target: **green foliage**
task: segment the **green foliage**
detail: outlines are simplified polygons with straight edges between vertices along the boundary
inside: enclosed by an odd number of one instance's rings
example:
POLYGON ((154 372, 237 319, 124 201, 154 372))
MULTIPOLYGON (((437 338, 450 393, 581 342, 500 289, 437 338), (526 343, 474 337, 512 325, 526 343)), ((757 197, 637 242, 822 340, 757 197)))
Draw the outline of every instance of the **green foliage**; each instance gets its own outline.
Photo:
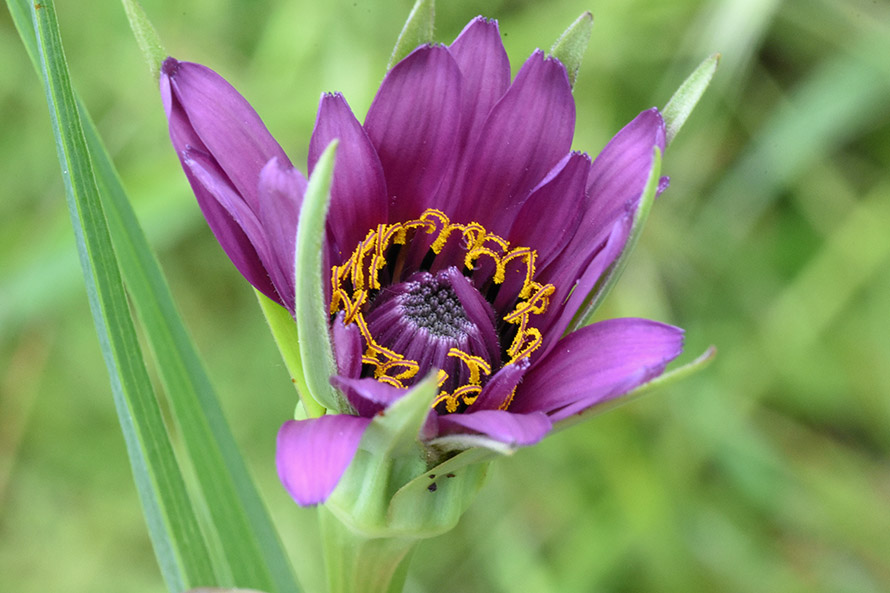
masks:
POLYGON ((338 141, 334 139, 320 156, 309 182, 299 218, 296 245, 296 301, 295 308, 296 322, 303 335, 299 342, 300 360, 305 378, 307 393, 303 394, 304 400, 314 400, 331 410, 340 411, 342 404, 339 396, 330 384, 330 378, 337 373, 328 328, 329 314, 325 306, 324 286, 322 271, 322 249, 330 197, 330 190, 338 141))
MULTIPOLYGON (((886 503, 890 377, 886 296, 890 291, 890 184, 890 84, 885 57, 890 51, 890 15, 885 4, 854 0, 735 2, 625 0, 473 3, 457 0, 438 4, 436 41, 449 41, 479 12, 498 19, 515 70, 535 46, 547 48, 580 12, 595 8, 597 23, 573 93, 578 103, 575 148, 594 152, 640 110, 664 103, 703 58, 721 51, 720 73, 663 158, 672 185, 655 203, 633 256, 597 317, 646 316, 687 328, 687 362, 714 343, 721 353, 706 371, 567 430, 494 465, 488 483, 454 532, 418 547, 407 586, 418 592, 449 588, 470 593, 526 590, 543 592, 882 591, 890 589, 884 557, 890 546, 890 512, 886 503)), ((4 197, 0 206, 0 573, 16 592, 158 591, 164 588, 147 537, 80 278, 40 86, 8 19, 0 19, 4 63, 0 79, 4 197)), ((248 287, 229 263, 207 230, 167 139, 157 88, 145 70, 119 3, 81 2, 57 6, 75 85, 99 127, 220 395, 221 404, 302 577, 320 567, 302 543, 303 517, 277 483, 272 461, 275 430, 293 412, 294 390, 248 287)), ((215 67, 250 99, 296 163, 303 163, 320 91, 342 90, 361 120, 381 78, 410 2, 144 2, 171 53, 215 67)), ((181 456, 186 448, 178 431, 172 442, 181 456)))

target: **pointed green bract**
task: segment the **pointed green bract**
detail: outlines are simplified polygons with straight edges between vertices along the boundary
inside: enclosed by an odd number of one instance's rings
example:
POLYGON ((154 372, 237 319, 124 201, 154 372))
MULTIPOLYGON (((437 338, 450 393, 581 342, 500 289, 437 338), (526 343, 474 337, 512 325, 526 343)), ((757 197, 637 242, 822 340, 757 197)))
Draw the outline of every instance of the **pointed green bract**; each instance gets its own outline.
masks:
POLYGON ((696 359, 686 364, 666 372, 643 384, 626 394, 600 405, 595 406, 558 422, 554 426, 554 432, 562 430, 623 405, 627 404, 640 398, 656 389, 686 378, 706 368, 716 356, 717 350, 715 346, 710 346, 696 359))
POLYGON ((322 263, 323 246, 335 157, 338 140, 334 140, 326 148, 319 159, 310 178, 300 213, 296 240, 295 265, 295 309, 296 323, 300 330, 299 351, 307 391, 306 398, 310 397, 330 410, 342 411, 343 402, 330 383, 330 377, 336 374, 328 321, 329 317, 325 304, 322 263))
POLYGON ((300 354, 298 328, 294 320, 286 309, 260 292, 255 290, 256 296, 287 368, 303 405, 306 418, 325 415, 325 408, 312 398, 306 381, 300 354))
POLYGON ((581 306, 569 326, 567 334, 590 323, 595 312, 605 299, 622 274, 631 253, 636 245, 655 198, 660 180, 662 157, 660 149, 655 146, 653 156, 653 164, 633 220, 632 227, 624 248, 618 258, 605 272, 595 288, 591 293, 593 297, 581 306))
POLYGON ((416 1, 398 38, 386 70, 391 68, 403 58, 420 45, 432 42, 434 33, 435 7, 435 0, 416 0, 416 1))
POLYGON ((709 85, 716 71, 720 58, 720 54, 714 54, 702 62, 696 69, 680 86, 666 105, 662 112, 666 128, 666 144, 669 145, 682 127, 709 85))
POLYGON ((550 55, 556 58, 565 65, 571 86, 574 87, 582 61, 590 39, 593 25, 593 14, 587 10, 571 24, 550 49, 550 55))
POLYGON ((161 66, 165 58, 169 55, 164 48, 157 33, 137 0, 122 0, 123 5, 132 31, 154 79, 158 81, 161 66))
MULTIPOLYGON (((10 11, 16 19, 30 12, 35 43, 24 42, 34 49, 46 92, 70 212, 92 312, 106 365, 110 375, 113 393, 136 483, 163 576, 171 592, 192 586, 218 582, 210 555, 200 530, 195 512, 189 499, 145 365, 134 327, 104 212, 76 100, 72 89, 52 0, 43 0, 24 9, 21 2, 10 11)), ((23 37, 27 39, 25 22, 16 22, 23 37)))

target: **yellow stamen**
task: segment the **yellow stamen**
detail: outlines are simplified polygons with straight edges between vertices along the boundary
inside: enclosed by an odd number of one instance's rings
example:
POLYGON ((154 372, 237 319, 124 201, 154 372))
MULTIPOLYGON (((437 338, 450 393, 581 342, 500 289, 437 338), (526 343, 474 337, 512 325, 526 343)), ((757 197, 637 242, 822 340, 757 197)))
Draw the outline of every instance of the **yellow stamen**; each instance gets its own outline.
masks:
MULTIPOLYGON (((532 316, 544 313, 555 290, 553 285, 534 282, 536 252, 528 247, 510 248, 509 242, 500 236, 491 234, 479 223, 455 224, 439 209, 427 209, 419 218, 400 223, 382 224, 371 230, 342 265, 331 267, 331 315, 343 310, 345 324, 356 323, 366 344, 366 351, 362 363, 371 366, 376 380, 404 389, 420 370, 417 362, 377 343, 368 327, 362 310, 370 298, 369 290, 381 290, 380 273, 387 265, 386 255, 391 245, 406 245, 417 232, 435 235, 429 248, 438 256, 455 232, 463 239, 464 266, 472 271, 482 256, 490 258, 494 266, 493 283, 502 284, 506 278, 507 265, 515 261, 524 273, 515 308, 502 318, 504 322, 518 326, 516 334, 506 353, 509 357, 506 366, 531 355, 543 343, 541 332, 530 324, 532 316)), ((461 404, 470 405, 475 402, 482 390, 482 377, 492 375, 491 365, 482 358, 453 347, 447 355, 463 362, 469 371, 468 382, 456 388, 452 394, 441 391, 433 403, 434 407, 444 402, 447 413, 458 411, 461 404)), ((438 385, 441 389, 449 378, 448 372, 439 369, 438 385)), ((512 400, 513 394, 501 408, 504 410, 512 400)))

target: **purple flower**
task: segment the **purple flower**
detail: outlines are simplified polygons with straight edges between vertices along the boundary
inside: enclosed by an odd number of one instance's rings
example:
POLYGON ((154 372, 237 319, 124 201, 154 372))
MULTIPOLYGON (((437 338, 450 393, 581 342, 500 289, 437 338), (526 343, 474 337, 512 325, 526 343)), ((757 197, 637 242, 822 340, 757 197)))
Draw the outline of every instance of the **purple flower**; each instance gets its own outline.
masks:
MULTIPOLYGON (((386 75, 362 126, 340 94, 323 94, 309 148, 309 173, 330 141, 339 139, 323 257, 337 374, 330 380, 349 403, 337 414, 285 423, 278 434, 277 467, 283 483, 298 504, 314 504, 326 500, 354 456, 370 421, 432 371, 438 372, 438 393, 419 438, 428 448, 500 444, 509 448, 536 443, 559 421, 628 392, 662 373, 682 349, 682 329, 644 319, 612 319, 572 330, 572 320, 626 246, 634 216, 655 163, 655 149, 664 150, 666 129, 657 109, 646 110, 622 129, 593 161, 585 154, 570 151, 576 111, 565 66, 536 50, 511 81, 509 63, 495 22, 477 17, 450 46, 419 46, 386 75)), ((173 143, 207 221, 232 262, 256 289, 294 313, 294 246, 298 218, 307 180, 290 162, 249 104, 224 79, 205 67, 168 58, 163 67, 161 89, 173 143)))

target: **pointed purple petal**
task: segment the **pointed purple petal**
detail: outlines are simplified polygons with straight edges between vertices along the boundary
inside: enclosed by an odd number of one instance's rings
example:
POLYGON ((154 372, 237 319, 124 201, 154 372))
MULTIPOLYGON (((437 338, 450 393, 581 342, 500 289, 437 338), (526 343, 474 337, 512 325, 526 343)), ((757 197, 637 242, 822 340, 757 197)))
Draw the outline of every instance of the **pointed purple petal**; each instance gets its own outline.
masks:
POLYGON ((581 230, 593 234, 608 226, 631 205, 635 207, 641 196, 653 165, 654 148, 658 147, 663 153, 665 146, 664 121, 657 109, 653 108, 641 113, 613 137, 592 164, 588 183, 590 205, 582 222, 581 230))
POLYGON ((464 176, 451 198, 456 210, 455 221, 479 221, 489 231, 503 236, 508 230, 522 202, 539 182, 570 150, 575 120, 575 108, 565 67, 555 59, 545 59, 543 52, 535 51, 520 70, 513 84, 491 111, 475 146, 469 147, 469 163, 464 176))
POLYGON ((208 223, 224 250, 244 277, 259 291, 280 304, 284 303, 274 286, 267 270, 269 259, 268 243, 256 218, 231 185, 212 157, 203 151, 189 147, 181 153, 180 158, 184 169, 208 223))
POLYGON ((449 170, 457 139, 460 117, 461 77, 460 71, 447 48, 435 46, 422 46, 398 63, 386 76, 368 112, 364 126, 377 152, 384 171, 390 202, 390 220, 405 220, 419 216, 429 205, 444 176, 449 170))
POLYGON ((588 203, 574 236, 564 250, 542 275, 541 280, 555 284, 558 292, 561 285, 567 283, 573 284, 587 268, 592 258, 612 231, 616 221, 635 211, 653 165, 654 147, 664 148, 664 123, 657 110, 651 109, 643 112, 616 134, 593 162, 588 179, 588 203))
POLYGON ((633 221, 631 214, 627 213, 624 217, 615 222, 604 244, 598 249, 590 262, 585 267, 569 268, 561 268, 564 273, 562 277, 554 277, 546 273, 542 276, 555 285, 556 290, 551 300, 551 305, 537 325, 544 335, 544 343, 537 356, 543 358, 557 342, 568 327, 573 317, 584 303, 586 298, 606 271, 622 253, 627 242, 633 221), (571 280, 575 275, 580 275, 576 281, 571 280))
MULTIPOLYGON (((269 132, 253 108, 231 85, 215 72, 206 67, 195 63, 180 62, 168 57, 162 68, 162 85, 169 86, 170 94, 165 100, 179 105, 192 130, 222 169, 235 189, 253 210, 257 211, 257 184, 261 170, 273 157, 277 157, 281 163, 290 165, 288 158, 269 132)), ((174 139, 174 144, 178 153, 186 148, 174 139)))
POLYGON ((315 126, 310 143, 308 161, 310 176, 320 155, 333 139, 340 139, 336 157, 335 171, 331 190, 330 223, 328 227, 337 246, 346 257, 365 236, 369 230, 386 221, 388 208, 383 170, 376 152, 367 135, 355 117, 342 95, 325 93, 321 99, 315 126))
POLYGON ((307 185, 307 181, 300 171, 273 158, 261 171, 258 185, 259 203, 258 217, 269 249, 269 261, 265 263, 270 276, 286 308, 293 313, 295 294, 295 242, 299 213, 307 185))
POLYGON ((362 356, 363 348, 361 334, 356 324, 343 325, 344 314, 340 312, 333 323, 332 331, 333 347, 336 357, 338 371, 341 376, 348 378, 356 378, 360 376, 362 367, 362 356))
POLYGON ((334 489, 357 451, 362 435, 372 420, 353 416, 339 415, 330 415, 307 420, 285 422, 278 433, 276 453, 276 466, 280 480, 293 499, 303 507, 324 502, 334 489))
POLYGON ((469 411, 473 412, 481 410, 494 410, 504 408, 510 403, 514 396, 515 390, 526 373, 530 365, 530 361, 527 357, 514 363, 503 367, 489 380, 476 400, 470 406, 469 411))
POLYGON ((520 414, 499 410, 482 410, 472 413, 441 415, 438 419, 440 436, 452 434, 480 434, 510 446, 526 446, 534 444, 541 440, 552 428, 551 420, 544 414, 539 412, 520 414))
POLYGON ((529 246, 537 252, 536 264, 539 269, 543 269, 565 246, 569 239, 573 237, 580 222, 578 213, 583 207, 590 164, 590 158, 585 154, 571 153, 562 160, 532 192, 521 208, 508 235, 511 245, 529 246))
POLYGON ((683 329, 649 320, 628 318, 603 321, 584 327, 560 340, 547 357, 534 365, 518 388, 509 410, 517 413, 546 412, 554 422, 623 394, 661 374, 667 364, 681 353, 683 342, 683 329))
POLYGON ((490 110, 509 88, 511 75, 510 64, 499 33, 497 21, 476 17, 464 29, 449 47, 451 53, 460 69, 463 78, 461 104, 461 131, 459 145, 460 149, 476 139, 490 110))

